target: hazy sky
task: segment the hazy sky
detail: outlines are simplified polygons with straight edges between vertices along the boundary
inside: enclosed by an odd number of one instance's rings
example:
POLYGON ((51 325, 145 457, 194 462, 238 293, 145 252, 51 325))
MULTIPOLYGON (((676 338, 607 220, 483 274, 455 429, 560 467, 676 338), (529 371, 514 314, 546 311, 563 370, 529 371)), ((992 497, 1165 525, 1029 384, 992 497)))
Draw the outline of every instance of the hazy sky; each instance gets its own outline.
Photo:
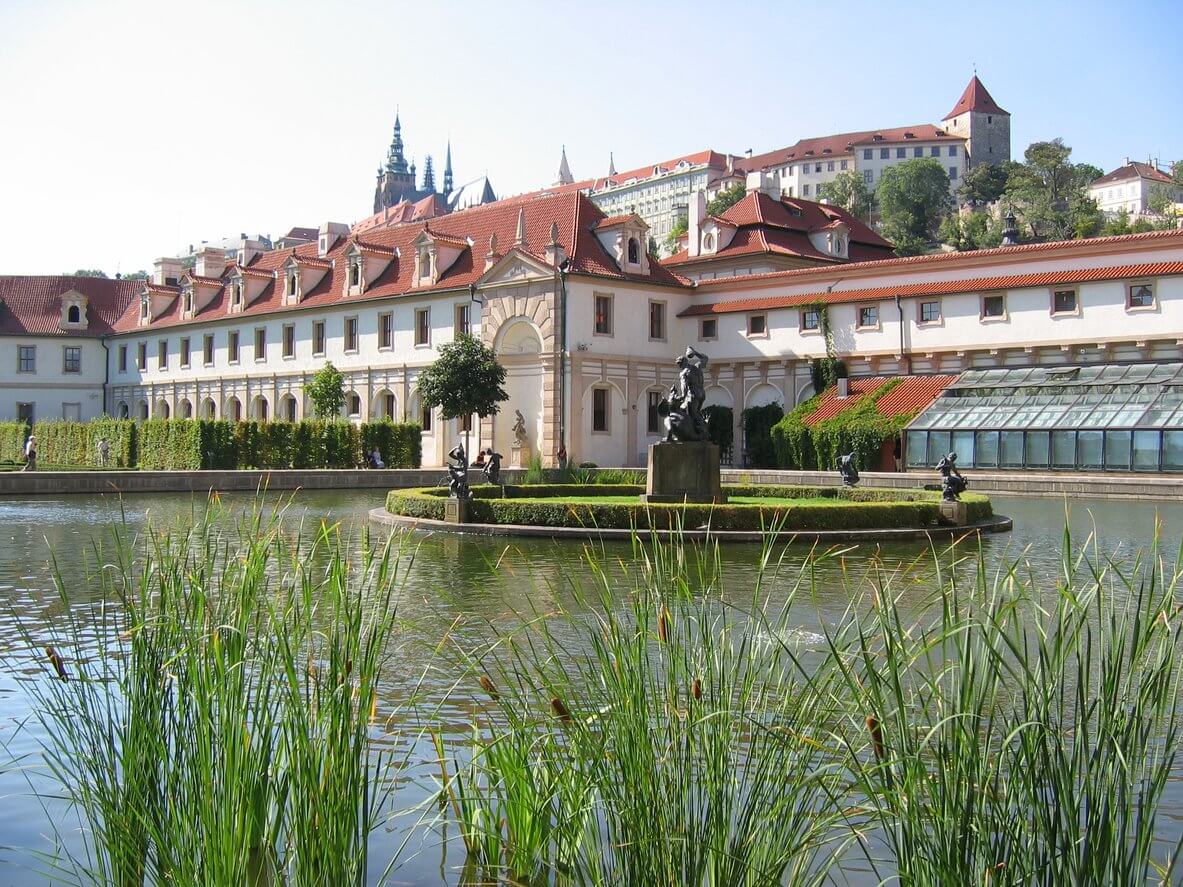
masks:
POLYGON ((1183 3, 1093 3, 859 3, 660 3, 369 2, 106 0, 0 0, 0 274, 69 272, 82 266, 131 272, 195 243, 245 232, 279 235, 292 226, 358 220, 371 212, 375 170, 389 143, 397 105, 409 156, 435 155, 438 180, 449 135, 458 183, 487 172, 500 195, 535 189, 553 181, 562 143, 577 179, 605 173, 611 149, 621 170, 708 147, 723 151, 768 150, 817 134, 942 120, 976 68, 997 101, 1012 114, 1012 148, 1017 156, 1030 141, 1062 136, 1080 159, 1111 170, 1125 156, 1183 158, 1183 3))

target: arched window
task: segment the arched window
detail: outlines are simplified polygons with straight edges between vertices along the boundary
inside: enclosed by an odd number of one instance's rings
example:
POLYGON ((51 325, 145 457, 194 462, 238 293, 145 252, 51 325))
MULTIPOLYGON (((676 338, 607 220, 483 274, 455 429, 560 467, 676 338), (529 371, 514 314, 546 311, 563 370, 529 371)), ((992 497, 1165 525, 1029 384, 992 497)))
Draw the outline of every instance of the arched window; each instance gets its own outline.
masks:
POLYGON ((715 248, 715 236, 712 234, 705 234, 703 238, 703 242, 702 246, 705 251, 713 251, 715 248))
POLYGON ((627 254, 627 261, 631 264, 638 264, 640 260, 639 255, 639 243, 635 237, 630 237, 628 241, 627 254))
POLYGON ((118 418, 125 419, 129 417, 130 410, 127 402, 122 401, 118 404, 118 408, 117 412, 118 418))
POLYGON ((67 311, 67 322, 73 324, 80 323, 81 319, 79 306, 75 305, 70 305, 67 311))

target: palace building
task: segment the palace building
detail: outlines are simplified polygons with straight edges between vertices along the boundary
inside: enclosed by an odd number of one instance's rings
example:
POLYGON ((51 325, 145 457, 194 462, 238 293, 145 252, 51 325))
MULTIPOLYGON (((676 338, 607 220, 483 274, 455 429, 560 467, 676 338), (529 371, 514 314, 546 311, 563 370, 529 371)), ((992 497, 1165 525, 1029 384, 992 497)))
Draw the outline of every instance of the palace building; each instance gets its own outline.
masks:
POLYGON ((813 395, 811 362, 830 351, 848 365, 852 398, 877 378, 922 377, 927 399, 942 407, 929 426, 909 429, 909 462, 925 465, 931 448, 959 445, 968 464, 997 464, 1003 450, 1017 467, 1098 467, 1116 470, 1183 470, 1183 410, 1176 433, 1170 427, 1183 385, 1183 230, 900 258, 867 228, 832 207, 754 191, 720 218, 707 217, 695 203, 686 251, 665 264, 647 254, 648 225, 637 214, 608 215, 576 188, 507 199, 425 220, 357 230, 326 222, 313 242, 269 251, 247 240, 234 252, 207 246, 188 269, 177 259, 159 259, 148 282, 52 277, 0 277, 0 418, 181 417, 300 419, 308 412, 303 386, 329 360, 346 375, 348 418, 393 417, 422 423, 424 465, 439 465, 466 425, 423 409, 416 392, 417 375, 456 334, 470 331, 492 347, 508 372, 508 400, 496 416, 473 422, 474 444, 509 452, 515 410, 525 416, 530 449, 552 465, 559 451, 599 465, 640 465, 662 432, 658 403, 675 378, 674 358, 689 344, 708 355, 707 403, 732 407, 738 443, 743 409, 778 401, 788 409, 813 395), (1024 418, 1017 406, 1027 396, 1080 408, 1024 418), (990 424, 996 397, 1007 401, 1009 429, 990 424), (1126 412, 1085 409, 1121 399, 1126 412))

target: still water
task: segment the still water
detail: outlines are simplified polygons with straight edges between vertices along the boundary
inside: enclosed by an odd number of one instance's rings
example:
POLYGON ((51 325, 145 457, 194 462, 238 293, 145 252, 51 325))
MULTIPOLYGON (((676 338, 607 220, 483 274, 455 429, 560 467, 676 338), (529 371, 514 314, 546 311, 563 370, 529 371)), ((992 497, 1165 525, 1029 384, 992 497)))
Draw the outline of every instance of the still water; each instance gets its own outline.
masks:
MULTIPOLYGON (((63 606, 53 584, 53 563, 72 594, 85 595, 85 568, 92 540, 103 539, 120 520, 133 532, 147 525, 165 527, 192 522, 207 506, 202 495, 174 494, 117 497, 69 496, 54 498, 0 497, 0 655, 24 665, 0 670, 0 886, 54 883, 45 874, 45 854, 54 854, 49 820, 64 821, 61 804, 35 796, 48 788, 37 767, 38 734, 29 716, 31 702, 25 688, 45 668, 17 631, 20 623, 38 639, 48 638, 60 621, 63 606)), ((413 556, 399 600, 400 636, 383 701, 393 711, 416 681, 445 733, 459 738, 470 729, 473 712, 452 689, 455 676, 425 664, 425 652, 461 618, 472 624, 510 628, 527 612, 549 609, 564 593, 564 581, 583 574, 580 544, 539 540, 499 540, 445 536, 415 536, 413 556)), ((1099 550, 1129 560, 1149 544, 1158 521, 1169 558, 1183 535, 1183 504, 1076 500, 1068 512, 1062 500, 996 499, 996 510, 1015 518, 1014 532, 984 539, 983 550, 992 567, 1021 558, 1032 577, 1057 578, 1066 514, 1076 542, 1094 535, 1099 550)), ((918 609, 933 556, 921 544, 859 548, 822 565, 817 589, 797 621, 803 637, 840 616, 859 586, 864 568, 872 556, 916 581, 918 609)), ((365 526, 368 511, 382 503, 380 492, 302 492, 290 498, 283 518, 290 529, 314 529, 323 521, 336 522, 355 544, 365 526)), ((456 884, 464 858, 454 838, 433 829, 420 829, 403 848, 386 884, 456 884)), ((433 753, 426 741, 404 738, 410 770, 395 796, 397 808, 417 808, 435 791, 433 753)), ((735 546, 722 552, 728 588, 737 596, 751 593, 761 554, 757 546, 735 546)), ((409 811, 375 836, 372 872, 377 881, 420 813, 409 811)), ((1176 837, 1183 825, 1183 770, 1168 790, 1163 837, 1176 837)), ((789 585, 807 550, 790 548, 781 575, 766 586, 775 600, 777 581, 789 585)), ((254 496, 223 496, 233 511, 251 509, 254 496)), ((606 549, 613 556, 628 557, 627 546, 606 549)), ((68 819, 61 827, 71 842, 68 819)))

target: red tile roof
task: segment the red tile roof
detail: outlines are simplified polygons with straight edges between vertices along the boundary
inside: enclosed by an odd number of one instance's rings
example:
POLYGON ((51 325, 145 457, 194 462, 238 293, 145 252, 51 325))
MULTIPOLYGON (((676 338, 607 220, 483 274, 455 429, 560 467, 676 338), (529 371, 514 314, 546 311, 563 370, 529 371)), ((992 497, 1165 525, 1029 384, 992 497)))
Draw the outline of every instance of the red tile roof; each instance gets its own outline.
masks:
POLYGON ((301 240, 310 242, 318 239, 318 229, 306 227, 293 227, 280 239, 285 240, 301 240))
MULTIPOLYGON (((905 377, 874 404, 878 412, 888 418, 915 414, 927 407, 947 388, 957 381, 958 375, 923 375, 905 377)), ((836 387, 831 387, 824 392, 815 410, 802 420, 811 426, 851 408, 897 377, 874 376, 870 377, 854 377, 849 380, 849 395, 844 398, 838 396, 836 387)))
POLYGON ((604 229, 634 221, 644 223, 643 221, 636 213, 629 213, 605 218, 596 224, 596 229, 604 229))
POLYGON ((756 191, 750 193, 723 213, 719 220, 738 228, 730 243, 714 253, 692 256, 684 249, 664 261, 669 266, 711 262, 764 253, 807 258, 818 262, 839 263, 846 261, 818 251, 809 240, 808 234, 839 224, 845 224, 850 231, 851 259, 881 258, 892 254, 893 247, 865 224, 839 207, 790 198, 775 199, 762 192, 756 191), (872 248, 866 251, 855 249, 859 245, 872 248))
POLYGON ((1176 184, 1172 177, 1150 164, 1135 161, 1128 163, 1117 169, 1091 182, 1092 187, 1101 186, 1120 181, 1125 181, 1138 178, 1142 178, 1165 184, 1176 184))
POLYGON ((908 143, 926 141, 961 142, 965 140, 931 124, 918 125, 844 133, 801 140, 793 145, 736 161, 736 166, 749 171, 763 170, 793 162, 806 160, 811 161, 853 153, 858 145, 908 143))
MULTIPOLYGON (((1028 254, 1059 251, 1077 251, 1082 248, 1160 240, 1179 240, 1183 245, 1183 229, 1166 229, 1135 234, 1119 235, 1063 241, 1052 241, 969 251, 949 252, 885 259, 866 260, 844 266, 852 271, 878 272, 882 270, 909 271, 930 266, 940 267, 945 264, 955 264, 999 256, 1013 256, 1024 257, 1028 254)), ((697 281, 696 288, 709 288, 741 282, 793 282, 815 278, 829 281, 832 276, 832 268, 801 268, 697 281)))
POLYGON ((644 180, 653 177, 655 168, 659 167, 668 172, 674 172, 679 163, 684 162, 692 166, 704 165, 722 170, 726 168, 727 156, 710 149, 622 172, 614 176, 597 178, 589 182, 575 183, 595 191, 622 185, 629 179, 644 180))
POLYGON ((895 296, 908 297, 970 293, 1119 279, 1166 276, 1183 274, 1183 260, 1127 265, 927 282, 757 298, 729 300, 689 306, 679 316, 689 316, 732 313, 756 310, 806 306, 814 303, 837 304, 891 299, 895 296))
MULTIPOLYGON (((349 302, 465 288, 485 275, 484 249, 493 233, 501 245, 515 243, 519 210, 524 210, 527 236, 523 251, 543 263, 552 224, 558 224, 560 244, 571 261, 570 273, 637 281, 689 289, 686 281, 654 261, 648 275, 623 273, 592 232, 605 215, 582 192, 570 192, 504 200, 459 211, 431 220, 430 235, 463 248, 436 285, 412 287, 413 261, 391 261, 383 273, 368 285, 363 296, 344 296, 347 261, 333 261, 351 247, 351 239, 342 237, 324 260, 316 258, 317 243, 303 244, 292 249, 259 254, 243 273, 269 272, 281 267, 294 254, 302 264, 332 264, 332 270, 303 296, 299 306, 283 305, 281 286, 270 280, 241 315, 254 315, 301 308, 321 308, 349 302), (475 259, 469 241, 478 245, 475 259)), ((411 223, 372 228, 366 232, 366 247, 390 254, 397 248, 404 257, 414 255, 414 243, 426 229, 424 224, 411 223)), ((225 318, 225 288, 189 321, 180 316, 178 299, 148 328, 225 318)), ((116 326, 119 331, 138 330, 138 305, 127 308, 116 326)))
POLYGON ((0 335, 54 335, 96 337, 111 333, 116 322, 132 304, 137 304, 144 282, 140 280, 114 280, 99 278, 64 276, 0 276, 0 335), (64 331, 59 328, 62 314, 61 296, 70 291, 80 292, 87 300, 88 329, 64 331))
POLYGON ((984 113, 1003 114, 1009 114, 997 104, 978 77, 974 75, 968 84, 963 93, 951 111, 943 119, 948 120, 968 111, 975 111, 984 113))

